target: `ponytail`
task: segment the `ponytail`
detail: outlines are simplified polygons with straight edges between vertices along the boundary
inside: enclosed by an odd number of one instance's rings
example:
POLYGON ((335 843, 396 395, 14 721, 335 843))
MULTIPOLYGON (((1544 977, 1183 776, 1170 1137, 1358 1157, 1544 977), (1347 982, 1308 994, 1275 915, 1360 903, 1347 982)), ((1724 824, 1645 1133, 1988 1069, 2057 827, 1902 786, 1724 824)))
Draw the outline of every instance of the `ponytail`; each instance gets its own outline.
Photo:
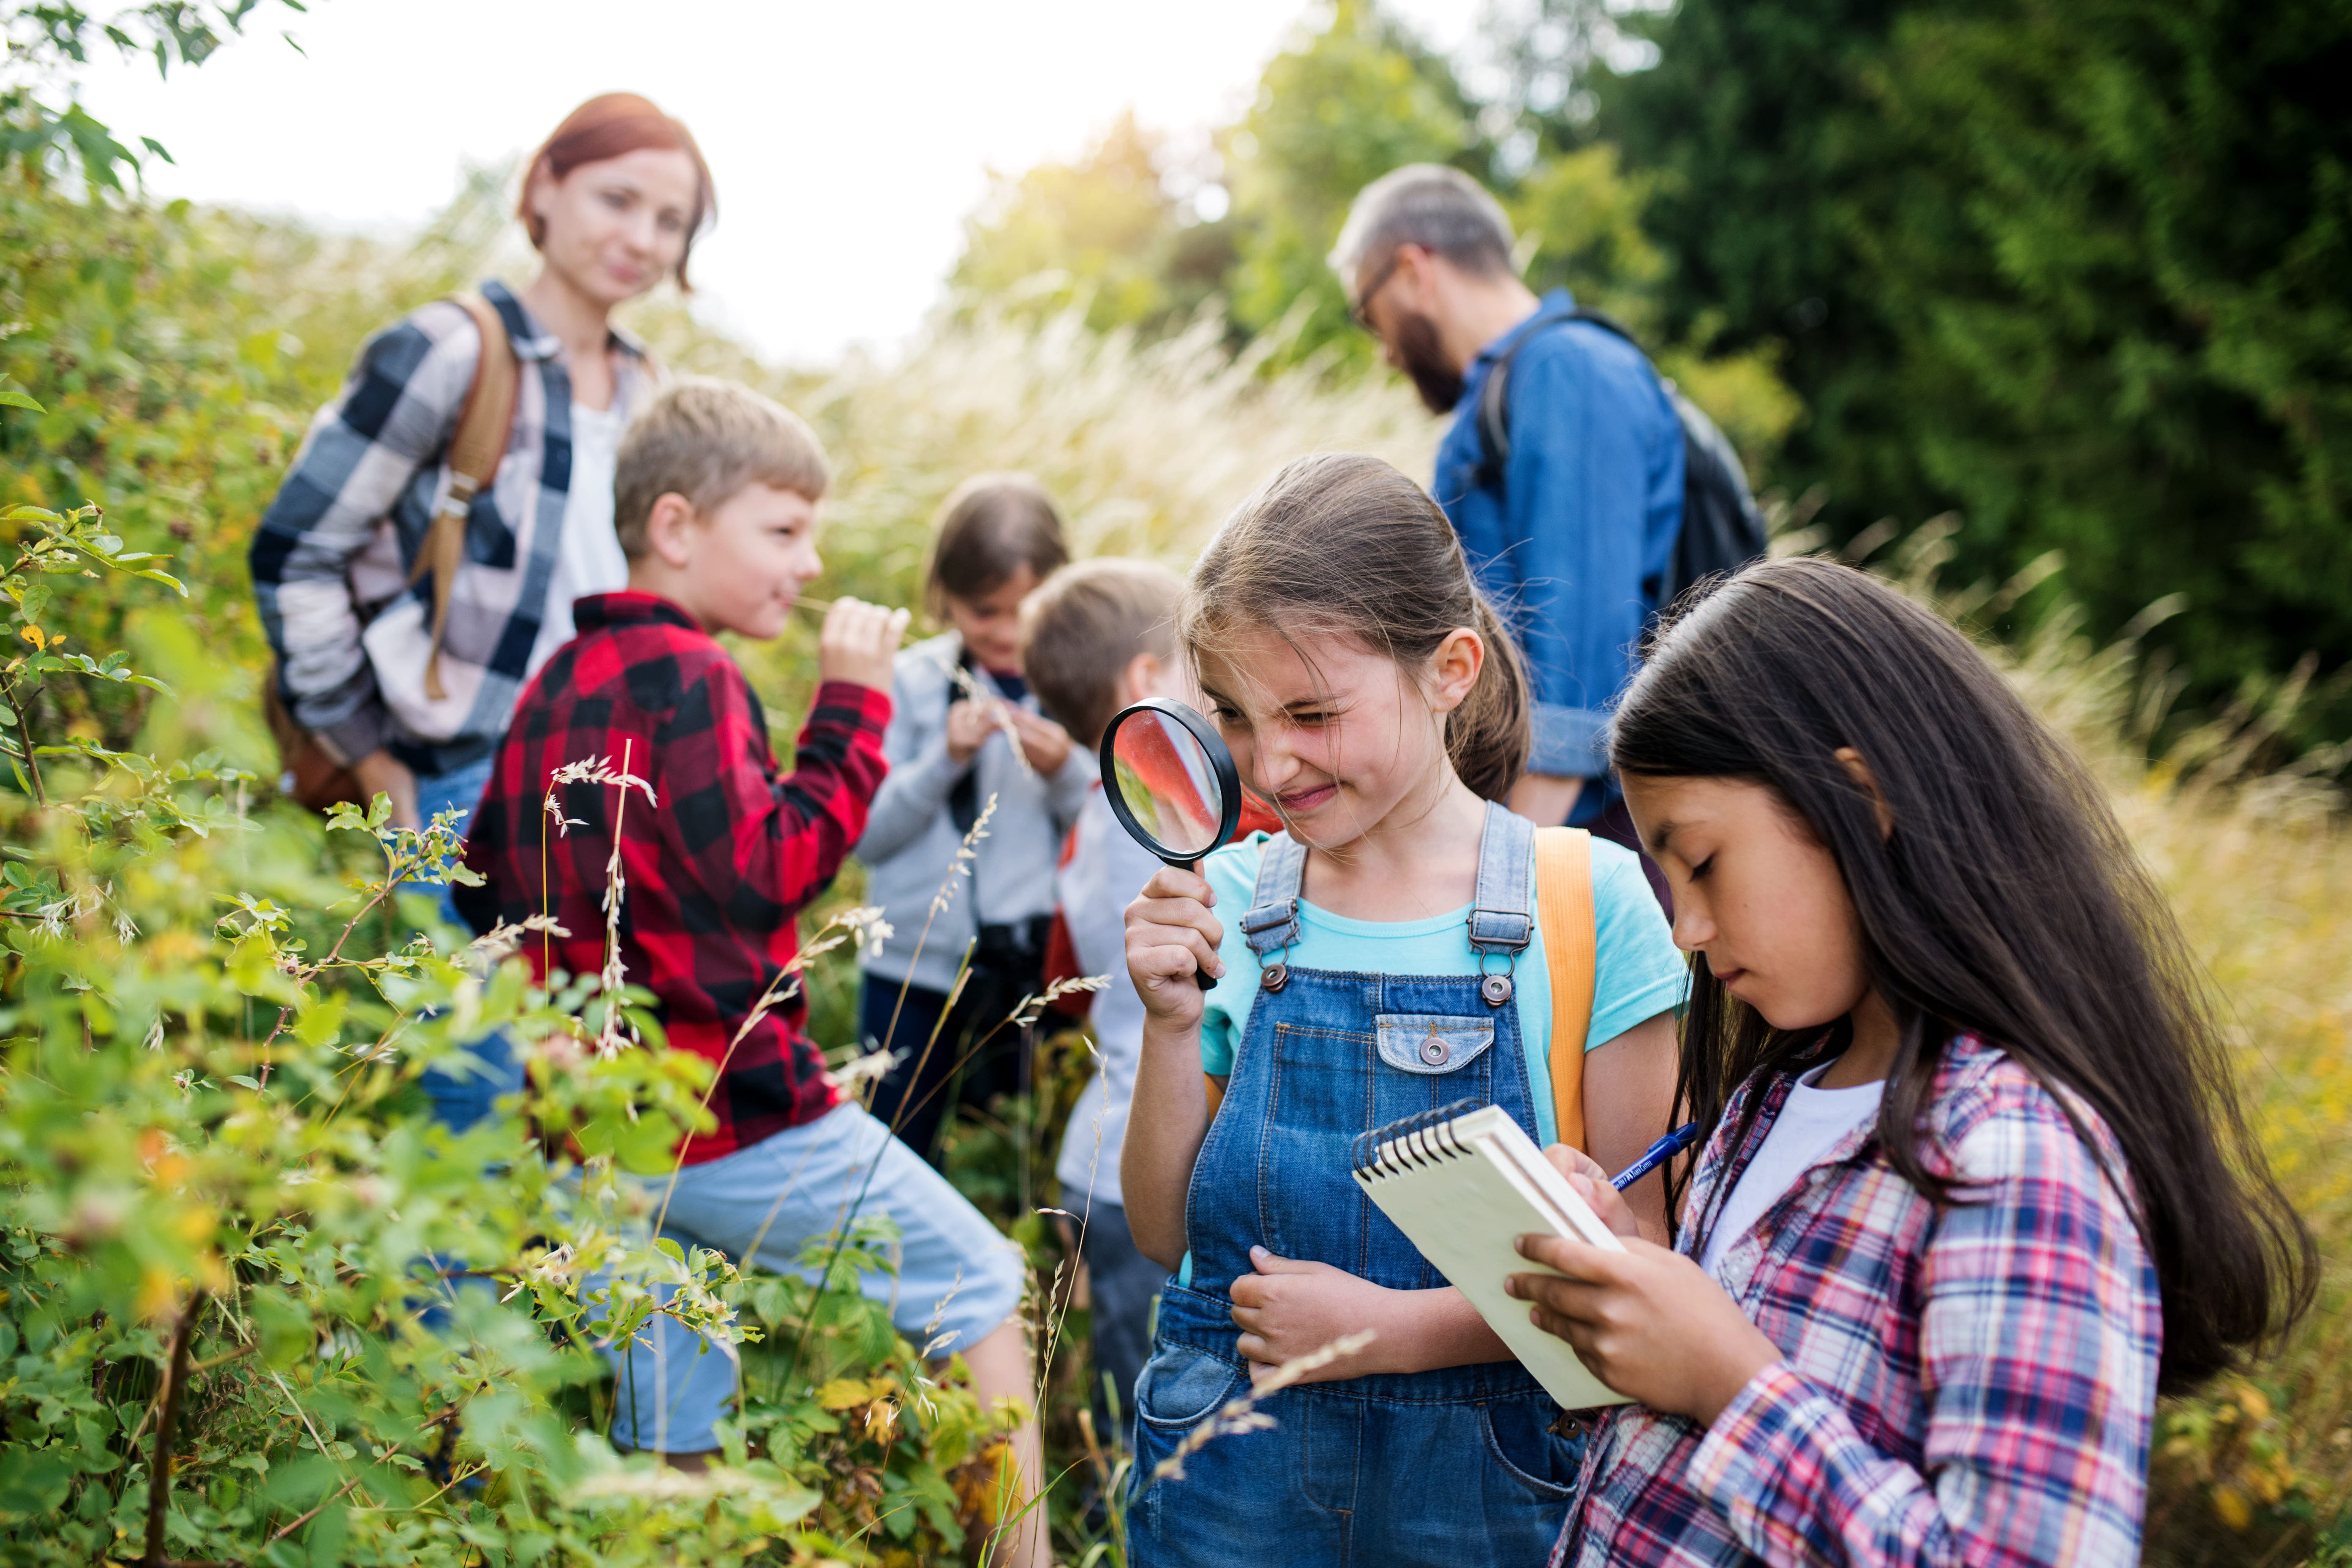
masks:
POLYGON ((1478 634, 1486 648, 1479 677, 1460 705, 1445 717, 1448 758, 1462 782, 1483 798, 1500 801, 1524 772, 1531 743, 1530 698, 1523 660, 1502 619, 1477 587, 1450 521, 1423 489, 1389 464, 1370 457, 1339 454, 1306 458, 1288 464, 1229 518, 1197 563, 1178 613, 1179 636, 1193 653, 1235 626, 1258 626, 1344 637, 1383 653, 1409 670, 1423 669, 1448 636, 1465 626, 1478 634))
POLYGON ((1531 747, 1531 720, 1528 684, 1520 651, 1492 605, 1473 585, 1474 626, 1486 645, 1486 659, 1477 680, 1460 706, 1448 715, 1446 741, 1450 760, 1462 782, 1483 799, 1501 802, 1525 772, 1531 747))

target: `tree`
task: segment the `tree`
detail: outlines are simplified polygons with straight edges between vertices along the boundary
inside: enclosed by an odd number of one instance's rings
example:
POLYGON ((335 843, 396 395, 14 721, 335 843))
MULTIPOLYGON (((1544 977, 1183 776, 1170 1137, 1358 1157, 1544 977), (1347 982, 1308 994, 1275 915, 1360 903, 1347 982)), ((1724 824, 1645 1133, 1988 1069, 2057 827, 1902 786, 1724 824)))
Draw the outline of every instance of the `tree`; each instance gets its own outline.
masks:
MULTIPOLYGON (((1670 324, 1685 331, 1713 315, 1727 347, 1788 340, 1787 374, 1811 413, 1782 459, 1788 481, 1828 488, 1827 522, 1848 535, 1887 513, 1909 521, 1957 508, 1962 567, 1998 574, 2057 547, 2097 632, 2112 633, 2163 595, 2185 593, 2187 611, 2158 632, 2207 700, 2313 650, 2326 670, 2352 662, 2352 541, 2345 510, 2352 395, 2345 193, 2352 184, 2352 123, 2329 105, 2352 62, 2352 5, 2013 0, 1690 0, 1656 32, 1664 57, 1655 70, 1600 80, 1600 131, 1620 139, 1637 174, 1658 182, 1647 225, 1671 263, 1661 289, 1670 324)), ((2331 734, 2352 729, 2352 710, 2311 717, 2331 734)))
POLYGON ((1232 314, 1243 330, 1258 332, 1298 312, 1290 353, 1302 356, 1327 348, 1363 363, 1371 358, 1370 342, 1351 327, 1347 299, 1325 261, 1356 192, 1401 164, 1423 162, 1454 164, 1481 178, 1489 176, 1492 149, 1476 128, 1475 110, 1447 64, 1369 0, 1335 0, 1321 27, 1310 21, 1299 40, 1268 64, 1251 110, 1220 138, 1236 222, 1237 262, 1228 279, 1232 314))
POLYGON ((1129 110, 1072 163, 1042 163, 1016 178, 995 175, 989 199, 967 222, 965 249, 950 276, 951 286, 972 294, 1014 302, 1016 309, 1048 313, 1083 303, 1087 323, 1098 331, 1129 324, 1157 331, 1189 316, 1217 288, 1233 258, 1228 228, 1199 221, 1191 203, 1171 193, 1163 137, 1139 126, 1129 110))

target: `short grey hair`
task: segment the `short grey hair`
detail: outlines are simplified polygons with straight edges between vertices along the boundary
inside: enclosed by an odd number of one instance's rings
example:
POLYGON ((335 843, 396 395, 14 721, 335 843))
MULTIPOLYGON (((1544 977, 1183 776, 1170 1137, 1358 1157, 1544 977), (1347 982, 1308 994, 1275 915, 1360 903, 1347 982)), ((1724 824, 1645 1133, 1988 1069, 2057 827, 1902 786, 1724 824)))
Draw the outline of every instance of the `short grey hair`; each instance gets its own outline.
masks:
POLYGON ((1457 169, 1429 163, 1399 167, 1371 183, 1357 195, 1328 260, 1346 288, 1355 289, 1364 264, 1381 260, 1406 242, 1422 246, 1466 270, 1485 275, 1514 272, 1514 231, 1501 205, 1480 184, 1457 169))

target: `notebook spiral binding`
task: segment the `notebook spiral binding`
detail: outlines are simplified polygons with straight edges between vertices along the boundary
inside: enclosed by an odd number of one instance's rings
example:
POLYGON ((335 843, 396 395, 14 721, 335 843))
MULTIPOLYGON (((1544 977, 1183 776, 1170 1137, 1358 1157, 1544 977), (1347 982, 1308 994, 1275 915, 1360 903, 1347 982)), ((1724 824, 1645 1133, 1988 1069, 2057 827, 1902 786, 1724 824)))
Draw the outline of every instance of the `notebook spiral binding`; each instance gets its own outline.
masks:
POLYGON ((1426 1168, 1467 1152, 1443 1135, 1442 1129, 1456 1118, 1482 1109, 1487 1102, 1474 1099, 1465 1099, 1439 1108, 1402 1118, 1358 1135, 1351 1147, 1351 1167, 1358 1175, 1396 1175, 1412 1168, 1426 1168), (1385 1146, 1390 1152, 1385 1159, 1381 1153, 1385 1146))

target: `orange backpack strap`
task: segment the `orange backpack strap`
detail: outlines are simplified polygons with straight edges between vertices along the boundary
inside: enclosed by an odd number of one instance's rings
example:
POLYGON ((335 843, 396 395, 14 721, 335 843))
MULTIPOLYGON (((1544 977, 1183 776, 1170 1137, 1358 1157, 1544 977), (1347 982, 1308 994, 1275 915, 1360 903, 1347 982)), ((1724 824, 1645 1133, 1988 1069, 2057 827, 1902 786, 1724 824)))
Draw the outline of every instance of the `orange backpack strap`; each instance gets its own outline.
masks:
POLYGON ((509 441, 520 373, 499 310, 478 293, 448 296, 473 319, 481 338, 480 352, 447 453, 450 485, 413 565, 409 580, 412 585, 428 570, 434 574, 434 605, 425 687, 427 697, 438 700, 446 696, 437 670, 455 578, 464 558, 467 518, 473 498, 490 486, 509 441))
POLYGON ((1587 1147, 1581 1095, 1585 1042, 1594 1005, 1597 955, 1590 834, 1578 828, 1539 828, 1535 837, 1535 905, 1550 985, 1552 1019, 1548 1054, 1558 1140, 1581 1151, 1587 1147))

